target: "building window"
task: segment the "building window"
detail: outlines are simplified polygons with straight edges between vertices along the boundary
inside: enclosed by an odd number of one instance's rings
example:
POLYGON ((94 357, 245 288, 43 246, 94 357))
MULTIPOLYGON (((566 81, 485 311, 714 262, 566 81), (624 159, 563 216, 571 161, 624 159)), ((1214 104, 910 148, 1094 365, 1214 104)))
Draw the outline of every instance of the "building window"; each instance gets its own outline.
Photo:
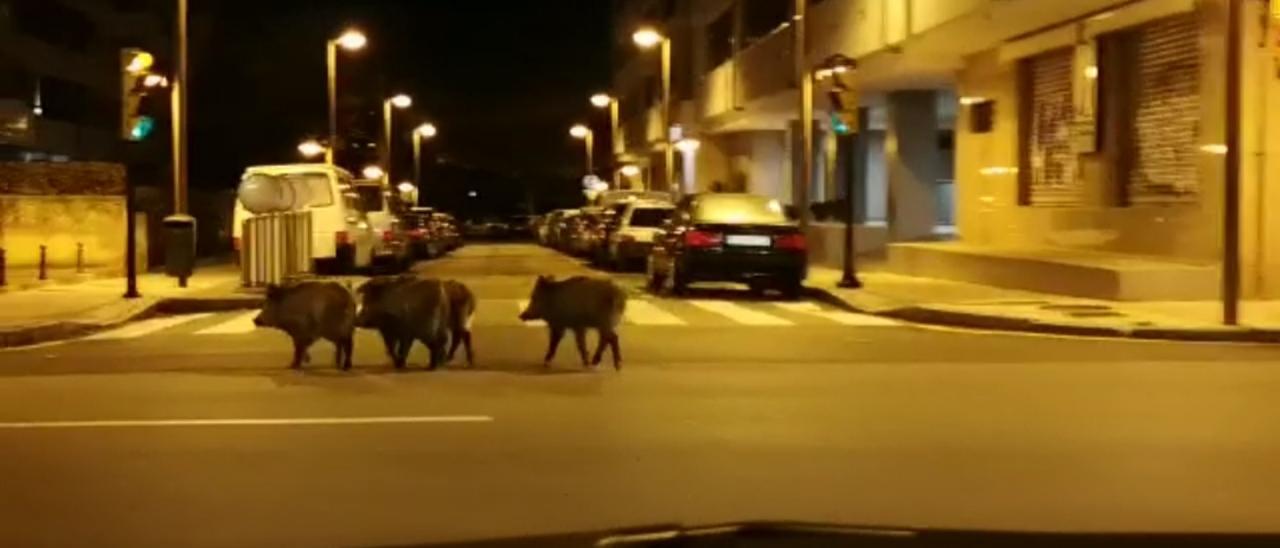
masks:
POLYGON ((11 15, 15 29, 22 33, 54 46, 77 51, 86 51, 94 39, 95 29, 94 25, 88 17, 56 0, 16 0, 12 7, 11 15))
POLYGON ((1128 39, 1120 42, 1133 50, 1131 56, 1137 62, 1123 70, 1133 78, 1128 88, 1132 90, 1130 111, 1132 157, 1128 169, 1126 196, 1130 203, 1157 202, 1184 200, 1195 195, 1198 189, 1197 165, 1200 106, 1200 73, 1201 63, 1198 45, 1199 28, 1195 13, 1189 13, 1157 20, 1124 33, 1128 39))
POLYGON ((713 69, 728 60, 732 56, 734 49, 734 10, 732 5, 707 26, 706 33, 707 45, 706 49, 708 57, 707 62, 708 69, 713 69))
POLYGON ((1020 202, 1026 205, 1062 205, 1079 203, 1080 191, 1076 170, 1077 160, 1072 148, 1070 130, 1073 117, 1072 86, 1073 49, 1067 48, 1031 57, 1023 61, 1021 77, 1022 117, 1022 158, 1020 202))

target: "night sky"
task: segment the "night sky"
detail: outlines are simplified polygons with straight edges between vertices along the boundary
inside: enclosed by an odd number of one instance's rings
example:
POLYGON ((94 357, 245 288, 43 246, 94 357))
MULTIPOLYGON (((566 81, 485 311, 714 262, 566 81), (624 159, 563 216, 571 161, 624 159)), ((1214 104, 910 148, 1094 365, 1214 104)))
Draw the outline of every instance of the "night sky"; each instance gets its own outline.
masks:
MULTIPOLYGON (((381 98, 397 91, 412 95, 416 104, 407 113, 396 115, 397 167, 402 175, 410 170, 409 128, 428 119, 441 129, 431 152, 454 166, 473 166, 518 178, 573 175, 581 164, 581 145, 569 139, 566 129, 575 121, 588 119, 606 125, 586 101, 592 91, 607 90, 610 79, 610 2, 601 0, 197 0, 192 3, 191 82, 191 184, 209 188, 233 186, 246 164, 301 162, 295 148, 304 137, 324 137, 326 120, 324 43, 346 27, 359 27, 370 39, 362 52, 339 52, 339 97, 344 109, 341 133, 363 134, 377 140, 381 98)), ((365 162, 355 157, 339 158, 352 169, 365 162)))

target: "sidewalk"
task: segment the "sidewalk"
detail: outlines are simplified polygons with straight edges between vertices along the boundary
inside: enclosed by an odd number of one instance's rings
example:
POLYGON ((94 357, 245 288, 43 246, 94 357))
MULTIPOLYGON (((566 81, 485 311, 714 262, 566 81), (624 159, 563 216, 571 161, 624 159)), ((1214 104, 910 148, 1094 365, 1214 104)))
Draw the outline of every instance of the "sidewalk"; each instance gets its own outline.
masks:
POLYGON ((228 265, 199 268, 186 288, 179 288, 176 279, 153 273, 138 275, 139 299, 124 299, 125 278, 103 278, 74 283, 50 283, 23 290, 0 291, 0 348, 34 344, 76 336, 109 327, 156 312, 173 313, 223 310, 256 306, 262 297, 241 291, 239 270, 228 265))
POLYGON ((863 289, 851 290, 837 288, 837 283, 841 278, 841 270, 811 265, 807 286, 829 303, 857 311, 921 323, 969 328, 1072 335, 1199 341, 1263 342, 1280 343, 1280 301, 1248 301, 1241 304, 1241 327, 1228 327, 1221 324, 1221 304, 1216 301, 1172 302, 1124 302, 1095 300, 1007 289, 945 280, 899 275, 872 270, 858 272, 863 289))

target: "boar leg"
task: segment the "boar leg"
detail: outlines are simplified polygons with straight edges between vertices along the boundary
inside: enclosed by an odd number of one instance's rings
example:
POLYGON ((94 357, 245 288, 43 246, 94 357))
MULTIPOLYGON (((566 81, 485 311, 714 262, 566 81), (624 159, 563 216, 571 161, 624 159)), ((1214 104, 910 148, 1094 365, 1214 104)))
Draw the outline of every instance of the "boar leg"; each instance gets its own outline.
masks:
POLYGON ((339 366, 343 370, 350 370, 352 366, 352 357, 354 346, 354 335, 349 335, 335 342, 338 356, 342 358, 341 361, 335 361, 335 364, 339 366))
POLYGON ((289 368, 295 369, 299 369, 304 361, 310 361, 307 350, 314 341, 303 337, 293 337, 294 351, 294 356, 289 368))
POLYGON ((432 339, 422 341, 428 347, 429 355, 428 370, 436 370, 440 364, 446 358, 446 351, 448 344, 448 334, 446 332, 435 335, 432 339))
POLYGON ((393 357, 394 366, 398 369, 403 369, 407 364, 407 359, 414 342, 414 339, 410 336, 399 336, 396 353, 393 357))
POLYGON ((545 357, 544 358, 544 367, 550 367, 552 361, 554 357, 559 344, 564 334, 564 327, 554 326, 549 328, 550 332, 549 346, 545 357))
POLYGON ((474 367, 474 357, 472 341, 472 332, 468 329, 460 331, 459 338, 464 342, 467 362, 468 367, 474 367))
POLYGON ((586 347, 586 336, 585 329, 581 328, 574 328, 573 331, 576 345, 583 367, 588 367, 590 362, 588 360, 588 353, 586 347))
POLYGON ((602 332, 601 344, 603 345, 606 340, 608 341, 613 359, 613 365, 616 371, 621 369, 620 341, 617 332, 611 329, 602 332))

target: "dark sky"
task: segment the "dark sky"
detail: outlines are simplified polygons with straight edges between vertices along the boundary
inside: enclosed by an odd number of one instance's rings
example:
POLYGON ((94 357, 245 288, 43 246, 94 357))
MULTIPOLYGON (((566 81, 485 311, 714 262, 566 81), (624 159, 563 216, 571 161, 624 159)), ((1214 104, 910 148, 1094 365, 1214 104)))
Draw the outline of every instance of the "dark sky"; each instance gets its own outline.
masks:
POLYGON ((591 91, 607 89, 610 78, 610 1, 599 0, 194 0, 191 63, 191 184, 209 187, 233 185, 246 164, 300 162, 294 146, 306 136, 323 137, 326 125, 324 41, 351 25, 367 33, 370 45, 358 53, 339 53, 340 98, 360 120, 344 120, 343 132, 377 131, 381 98, 394 91, 411 94, 416 102, 408 114, 397 114, 396 145, 401 174, 409 170, 409 128, 427 118, 441 128, 434 150, 453 162, 509 173, 570 173, 581 164, 581 146, 567 137, 569 124, 599 114, 586 103, 591 91))

